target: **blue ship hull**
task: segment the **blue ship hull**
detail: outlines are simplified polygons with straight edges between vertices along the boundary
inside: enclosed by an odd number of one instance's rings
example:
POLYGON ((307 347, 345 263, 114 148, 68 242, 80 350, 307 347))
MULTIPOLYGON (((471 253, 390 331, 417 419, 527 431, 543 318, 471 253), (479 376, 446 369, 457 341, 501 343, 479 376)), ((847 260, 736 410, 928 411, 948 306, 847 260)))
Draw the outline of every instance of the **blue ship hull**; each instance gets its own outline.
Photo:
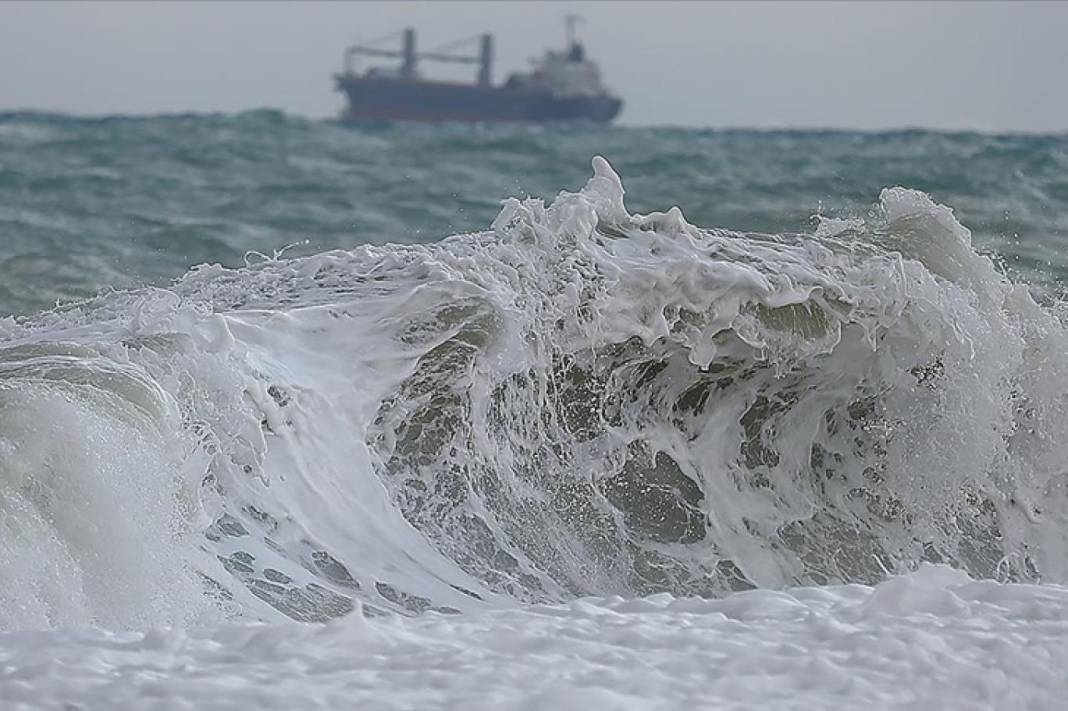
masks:
POLYGON ((434 122, 453 121, 476 122, 516 122, 589 121, 607 123, 617 116, 622 106, 622 101, 614 96, 602 95, 561 97, 548 92, 523 87, 470 85, 399 78, 337 75, 337 88, 348 96, 348 106, 342 115, 343 120, 397 120, 434 122))

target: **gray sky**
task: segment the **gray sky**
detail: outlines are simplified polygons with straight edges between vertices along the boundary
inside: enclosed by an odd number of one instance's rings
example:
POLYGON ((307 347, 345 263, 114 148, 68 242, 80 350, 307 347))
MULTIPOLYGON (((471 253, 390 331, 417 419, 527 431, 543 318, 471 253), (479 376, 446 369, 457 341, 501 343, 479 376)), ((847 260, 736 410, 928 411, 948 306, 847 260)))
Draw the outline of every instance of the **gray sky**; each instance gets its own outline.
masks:
POLYGON ((885 128, 907 126, 998 131, 1068 131, 1068 3, 671 3, 665 2, 423 3, 0 3, 0 110, 33 108, 86 114, 241 110, 266 106, 315 117, 334 116, 344 102, 332 89, 330 74, 338 68, 343 48, 356 40, 373 38, 406 25, 416 26, 424 48, 483 31, 495 32, 498 52, 495 79, 527 66, 527 59, 563 42, 562 17, 574 11, 586 18, 579 32, 610 85, 627 100, 621 123, 711 126, 885 128))

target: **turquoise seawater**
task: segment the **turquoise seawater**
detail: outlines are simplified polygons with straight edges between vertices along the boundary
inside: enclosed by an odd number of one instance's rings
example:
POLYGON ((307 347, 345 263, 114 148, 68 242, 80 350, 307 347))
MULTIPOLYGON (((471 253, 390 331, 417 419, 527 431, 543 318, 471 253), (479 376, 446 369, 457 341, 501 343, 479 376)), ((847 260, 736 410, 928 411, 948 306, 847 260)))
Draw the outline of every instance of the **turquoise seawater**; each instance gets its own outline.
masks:
POLYGON ((263 111, 231 115, 78 118, 40 113, 0 114, 0 314, 25 315, 108 288, 167 283, 201 262, 240 265, 250 251, 269 255, 291 245, 291 257, 362 244, 432 242, 452 234, 486 229, 508 196, 552 198, 561 189, 578 189, 587 178, 592 155, 603 154, 626 179, 629 208, 641 212, 678 205, 692 224, 766 233, 810 232, 814 216, 865 216, 886 186, 920 189, 953 209, 981 252, 996 254, 1012 277, 1035 286, 1056 283, 1065 272, 1064 248, 1068 243, 1068 136, 952 134, 914 130, 884 133, 724 131, 668 128, 384 125, 358 128, 263 111))

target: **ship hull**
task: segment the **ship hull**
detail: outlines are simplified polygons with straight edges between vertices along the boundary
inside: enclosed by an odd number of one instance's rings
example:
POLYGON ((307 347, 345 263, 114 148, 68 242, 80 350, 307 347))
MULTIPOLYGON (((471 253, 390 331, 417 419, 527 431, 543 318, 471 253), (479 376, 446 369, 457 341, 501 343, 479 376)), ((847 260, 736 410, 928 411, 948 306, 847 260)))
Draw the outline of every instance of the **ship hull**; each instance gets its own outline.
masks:
POLYGON ((432 122, 458 121, 465 122, 518 122, 587 121, 607 123, 619 113, 622 103, 620 99, 608 96, 557 97, 547 92, 508 87, 495 87, 385 78, 337 76, 337 86, 348 97, 348 106, 342 115, 342 120, 357 121, 394 120, 432 122))

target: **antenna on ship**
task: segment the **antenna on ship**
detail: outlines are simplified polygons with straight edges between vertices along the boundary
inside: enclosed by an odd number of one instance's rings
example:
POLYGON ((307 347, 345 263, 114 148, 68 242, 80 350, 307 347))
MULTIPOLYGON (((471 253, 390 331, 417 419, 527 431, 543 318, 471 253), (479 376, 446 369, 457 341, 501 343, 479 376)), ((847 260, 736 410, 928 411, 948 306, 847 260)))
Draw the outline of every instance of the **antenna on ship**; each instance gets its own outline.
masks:
POLYGON ((584 58, 584 51, 577 39, 576 26, 583 18, 575 14, 567 14, 565 18, 567 41, 566 57, 573 62, 581 62, 584 58))
POLYGON ((584 19, 577 14, 569 13, 565 17, 567 44, 569 48, 577 43, 576 24, 584 19))

